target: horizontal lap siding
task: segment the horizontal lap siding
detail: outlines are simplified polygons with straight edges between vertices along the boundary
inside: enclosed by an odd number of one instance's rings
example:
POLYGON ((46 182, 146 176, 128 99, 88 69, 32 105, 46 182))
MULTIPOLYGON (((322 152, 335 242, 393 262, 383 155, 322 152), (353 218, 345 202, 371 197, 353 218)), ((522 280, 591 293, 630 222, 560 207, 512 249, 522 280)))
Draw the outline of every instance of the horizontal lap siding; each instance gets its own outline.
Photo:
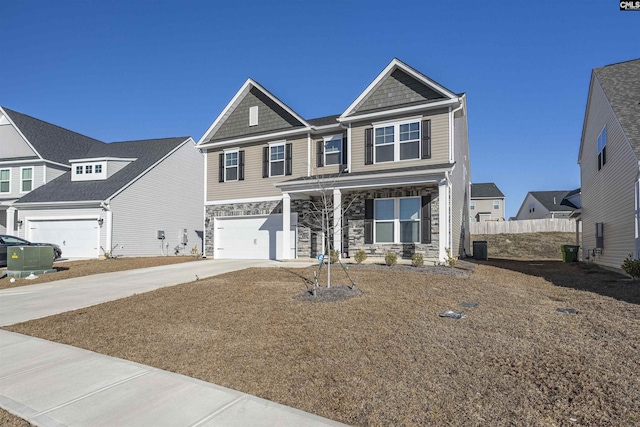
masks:
MULTIPOLYGON (((335 131, 322 136, 315 135, 312 137, 311 150, 311 176, 340 173, 340 165, 334 165, 318 167, 317 164, 317 146, 318 142, 324 142, 324 137, 329 137, 335 135, 341 134, 343 132, 335 131)), ((344 138, 347 134, 343 134, 344 138)))
POLYGON ((457 112, 457 116, 454 120, 454 149, 455 153, 454 158, 457 166, 452 173, 451 179, 452 187, 451 195, 452 211, 452 256, 459 256, 463 257, 471 254, 470 247, 469 219, 470 181, 470 166, 469 151, 467 131, 467 116, 462 114, 462 112, 457 112))
POLYGON ((238 199, 281 196, 282 192, 273 185, 276 183, 286 181, 298 177, 307 176, 307 165, 308 159, 307 152, 307 141, 306 137, 294 140, 286 140, 286 143, 292 143, 292 175, 268 178, 262 178, 262 157, 263 147, 268 147, 268 142, 246 144, 239 148, 245 152, 245 179, 241 181, 228 182, 218 183, 219 155, 224 150, 209 150, 207 157, 207 201, 218 201, 238 199))
MULTIPOLYGON (((365 165, 365 143, 364 139, 365 129, 372 127, 371 123, 359 123, 352 125, 351 136, 351 168, 352 172, 384 170, 425 165, 449 163, 449 130, 448 111, 440 111, 440 112, 428 115, 424 115, 423 120, 431 119, 432 135, 432 155, 431 159, 425 159, 405 161, 379 163, 369 165, 365 165)), ((398 117, 397 120, 402 120, 407 117, 414 117, 410 115, 398 117)))
POLYGON ((198 233, 202 233, 204 224, 202 199, 203 189, 203 164, 202 156, 192 143, 188 142, 114 198, 110 204, 113 215, 113 236, 112 245, 120 245, 113 253, 124 256, 153 255, 162 255, 168 253, 161 250, 161 241, 157 239, 157 230, 164 230, 166 238, 165 243, 169 244, 169 254, 174 254, 173 248, 180 243, 181 229, 187 229, 188 245, 185 249, 187 253, 196 245, 198 252, 202 251, 201 239, 198 233))
POLYGON ((581 173, 583 236, 583 248, 585 255, 596 246, 595 231, 595 223, 600 222, 604 223, 604 248, 601 255, 596 255, 594 262, 602 265, 619 269, 624 258, 634 251, 634 198, 638 169, 637 159, 627 140, 621 127, 609 105, 599 83, 595 79, 586 118, 587 122, 580 161, 581 173), (599 171, 597 161, 597 138, 605 124, 607 125, 607 163, 599 171))

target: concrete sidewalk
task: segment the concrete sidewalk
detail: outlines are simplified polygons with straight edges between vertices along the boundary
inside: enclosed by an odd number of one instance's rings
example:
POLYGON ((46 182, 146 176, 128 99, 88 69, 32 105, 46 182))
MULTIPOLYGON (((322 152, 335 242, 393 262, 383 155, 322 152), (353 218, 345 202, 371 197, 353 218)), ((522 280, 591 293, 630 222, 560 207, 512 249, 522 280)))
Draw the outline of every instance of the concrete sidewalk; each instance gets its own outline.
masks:
POLYGON ((89 427, 138 426, 169 427, 228 426, 341 426, 342 424, 259 398, 192 378, 65 345, 6 331, 0 331, 0 407, 39 426, 85 426, 89 427))
MULTIPOLYGON (((246 394, 192 378, 58 343, 0 330, 0 407, 39 426, 191 426, 338 426, 342 424, 246 394)), ((312 263, 281 263, 269 261, 208 260, 199 262, 104 274, 22 287, 0 291, 0 325, 6 325, 59 313, 193 280, 251 267, 278 266, 288 268, 305 267, 312 263)))

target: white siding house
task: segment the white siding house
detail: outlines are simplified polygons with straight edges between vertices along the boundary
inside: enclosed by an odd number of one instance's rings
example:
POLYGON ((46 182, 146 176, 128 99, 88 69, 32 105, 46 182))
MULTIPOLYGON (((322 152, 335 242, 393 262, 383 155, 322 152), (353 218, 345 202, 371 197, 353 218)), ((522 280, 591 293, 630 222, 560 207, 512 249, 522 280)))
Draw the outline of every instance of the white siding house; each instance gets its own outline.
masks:
POLYGON ((640 120, 640 59, 594 69, 591 78, 579 154, 582 196, 583 248, 585 259, 607 267, 619 269, 624 259, 630 255, 640 258, 638 204, 639 200, 640 120))

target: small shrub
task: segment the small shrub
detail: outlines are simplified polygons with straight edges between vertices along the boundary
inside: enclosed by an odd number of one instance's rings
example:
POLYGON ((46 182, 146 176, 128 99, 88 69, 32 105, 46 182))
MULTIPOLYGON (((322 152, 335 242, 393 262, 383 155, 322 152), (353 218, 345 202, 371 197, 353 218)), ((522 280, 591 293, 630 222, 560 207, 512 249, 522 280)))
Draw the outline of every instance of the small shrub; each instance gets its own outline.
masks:
POLYGON ((100 248, 102 250, 104 258, 107 259, 113 259, 118 257, 115 255, 114 254, 115 249, 116 249, 120 246, 119 244, 115 244, 111 249, 107 251, 101 245, 100 248))
POLYGON ((424 264, 424 257, 422 254, 418 253, 414 253, 412 256, 412 266, 417 267, 422 267, 424 264))
POLYGON ((397 261, 397 256, 395 253, 391 252, 387 252, 385 256, 385 261, 386 265, 390 267, 396 265, 397 261))
POLYGON ((330 252, 330 261, 333 265, 333 263, 337 263, 339 260, 339 252, 333 249, 331 249, 330 252))
POLYGON ((367 259, 367 255, 365 251, 361 249, 357 251, 354 257, 355 262, 358 264, 360 264, 367 259))
POLYGON ((445 264, 450 267, 455 267, 458 261, 457 259, 451 256, 451 252, 450 248, 445 248, 445 249, 447 256, 446 261, 445 259, 445 264))
POLYGON ((621 266, 624 271, 629 275, 636 280, 640 280, 640 259, 633 259, 633 255, 631 253, 623 262, 621 266))
POLYGON ((198 249, 198 247, 197 245, 193 247, 190 252, 192 257, 195 258, 200 258, 201 254, 198 249))

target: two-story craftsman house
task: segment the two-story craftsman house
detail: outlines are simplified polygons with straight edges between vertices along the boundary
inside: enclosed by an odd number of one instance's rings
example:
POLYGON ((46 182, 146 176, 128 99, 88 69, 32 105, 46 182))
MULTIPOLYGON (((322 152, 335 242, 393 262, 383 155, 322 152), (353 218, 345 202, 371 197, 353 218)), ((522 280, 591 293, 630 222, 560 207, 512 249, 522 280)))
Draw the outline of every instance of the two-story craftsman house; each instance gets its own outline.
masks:
POLYGON ((362 248, 371 256, 383 256, 388 250, 406 258, 419 251, 429 259, 444 261, 448 249, 454 257, 469 253, 469 207, 470 175, 465 94, 456 94, 395 58, 342 114, 306 120, 252 79, 248 79, 216 119, 196 145, 205 152, 205 253, 215 258, 280 259, 309 258, 335 247, 344 257, 362 248))

